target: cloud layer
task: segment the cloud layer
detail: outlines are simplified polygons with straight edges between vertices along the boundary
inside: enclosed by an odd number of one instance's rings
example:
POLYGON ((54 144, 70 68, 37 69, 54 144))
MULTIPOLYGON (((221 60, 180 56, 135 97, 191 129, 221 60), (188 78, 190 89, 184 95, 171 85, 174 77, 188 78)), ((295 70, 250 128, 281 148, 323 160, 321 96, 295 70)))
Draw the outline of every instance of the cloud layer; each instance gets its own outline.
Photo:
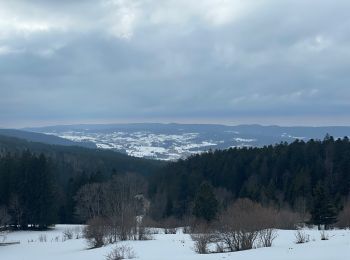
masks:
POLYGON ((216 122, 223 121, 236 123, 247 122, 293 124, 350 124, 350 99, 349 76, 350 62, 349 1, 303 0, 205 0, 201 1, 183 0, 108 0, 46 1, 42 0, 24 1, 14 0, 10 1, 0 0, 0 126, 4 127, 51 123, 179 120, 216 122))

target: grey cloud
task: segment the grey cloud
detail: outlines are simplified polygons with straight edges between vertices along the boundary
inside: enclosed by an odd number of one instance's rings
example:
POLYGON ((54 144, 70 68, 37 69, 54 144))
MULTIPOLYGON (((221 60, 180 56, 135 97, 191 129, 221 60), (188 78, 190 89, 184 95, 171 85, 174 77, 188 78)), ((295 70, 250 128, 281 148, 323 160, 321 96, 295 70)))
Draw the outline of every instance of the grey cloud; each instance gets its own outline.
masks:
POLYGON ((229 1, 224 5, 218 0, 205 0, 201 6, 197 1, 120 1, 18 1, 0 2, 12 24, 0 19, 0 31, 3 27, 6 33, 0 35, 0 123, 3 127, 31 122, 101 120, 117 121, 121 119, 130 121, 162 118, 169 121, 178 118, 187 120, 205 118, 211 122, 219 118, 266 118, 277 125, 283 116, 296 118, 300 117, 300 122, 305 122, 305 117, 311 118, 325 118, 325 124, 333 118, 341 118, 338 124, 350 124, 346 111, 350 109, 349 71, 350 53, 348 27, 350 20, 346 11, 350 6, 349 1, 279 1, 275 0, 247 1, 235 11, 235 5, 242 1, 229 1))

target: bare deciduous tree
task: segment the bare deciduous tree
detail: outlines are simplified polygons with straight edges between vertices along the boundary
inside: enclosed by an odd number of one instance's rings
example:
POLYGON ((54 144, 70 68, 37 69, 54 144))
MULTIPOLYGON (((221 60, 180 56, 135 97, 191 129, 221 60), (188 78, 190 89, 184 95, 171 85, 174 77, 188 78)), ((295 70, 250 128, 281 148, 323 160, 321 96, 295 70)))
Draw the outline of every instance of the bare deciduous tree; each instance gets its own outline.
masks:
POLYGON ((245 250, 253 248, 255 242, 259 234, 259 230, 261 229, 261 225, 259 225, 259 221, 258 216, 260 215, 259 211, 263 208, 259 205, 247 199, 238 199, 233 205, 229 206, 227 210, 219 217, 219 221, 217 225, 217 232, 216 232, 218 239, 224 242, 230 251, 234 251, 245 250))
POLYGON ((350 228, 350 200, 348 200, 346 204, 345 204, 343 209, 340 213, 338 217, 337 227, 344 228, 350 228))
POLYGON ((91 184, 87 184, 82 187, 77 193, 75 197, 75 199, 77 202, 76 212, 81 219, 85 221, 92 219, 93 219, 102 215, 103 197, 103 184, 95 183, 91 184))
POLYGON ((120 240, 126 240, 130 238, 132 231, 137 229, 137 222, 136 217, 138 212, 140 212, 139 205, 139 201, 136 196, 139 194, 144 192, 144 186, 140 178, 132 174, 127 174, 125 175, 116 176, 105 186, 104 214, 109 219, 111 226, 112 237, 113 242, 120 240))
POLYGON ((309 214, 308 208, 307 201, 305 197, 297 197, 294 203, 294 209, 299 215, 300 221, 305 222, 309 220, 310 218, 310 212, 309 214))
POLYGON ((11 218, 6 207, 4 206, 0 206, 0 232, 3 228, 3 230, 6 229, 7 225, 9 225, 11 220, 11 218))
POLYGON ((324 231, 326 230, 321 230, 323 231, 320 231, 320 234, 321 240, 329 240, 329 236, 328 232, 324 231))
POLYGON ((295 233, 295 243, 298 244, 306 243, 310 241, 310 237, 309 235, 304 232, 306 231, 301 230, 297 230, 295 233))
POLYGON ((84 238, 87 240, 88 244, 91 248, 94 248, 101 247, 106 244, 106 240, 109 232, 108 225, 105 219, 104 219, 100 217, 95 217, 97 218, 92 219, 88 222, 86 227, 84 228, 83 233, 84 238))
POLYGON ((202 223, 197 223, 196 228, 196 233, 191 234, 191 237, 194 242, 194 250, 199 254, 208 254, 209 252, 209 244, 215 242, 215 236, 214 236, 210 226, 205 222, 200 222, 202 223))
POLYGON ((276 229, 270 228, 265 229, 261 230, 259 234, 259 238, 260 246, 265 247, 271 247, 273 243, 273 242, 277 237, 277 233, 276 229))
MULTIPOLYGON (((107 227, 104 239, 106 239, 108 243, 114 243, 121 240, 145 238, 147 237, 146 231, 141 225, 142 223, 138 222, 137 214, 144 214, 148 206, 147 201, 143 195, 145 191, 144 181, 139 176, 132 174, 115 175, 110 182, 105 183, 91 184, 83 186, 78 192, 76 196, 77 204, 77 212, 83 219, 87 220, 91 219, 94 220, 98 219, 99 223, 91 222, 95 225, 100 226, 101 219, 103 219, 103 225, 107 227)), ((101 243, 96 240, 97 245, 101 243)))
POLYGON ((9 215, 6 207, 2 206, 0 206, 0 243, 2 243, 6 241, 6 233, 7 225, 9 225, 11 220, 11 219, 10 215, 9 215))
POLYGON ((20 202, 19 198, 17 194, 13 194, 10 199, 9 206, 9 210, 10 210, 15 222, 16 227, 19 228, 22 222, 23 210, 23 208, 20 202))
POLYGON ((304 222, 304 217, 302 216, 298 213, 294 212, 289 209, 282 209, 276 212, 276 219, 275 228, 284 229, 295 229, 299 224, 304 222))
POLYGON ((169 217, 169 218, 163 220, 161 224, 161 225, 164 229, 164 233, 167 234, 176 234, 179 226, 179 221, 173 217, 169 217))
POLYGON ((227 210, 222 213, 216 225, 216 233, 217 241, 224 243, 229 251, 237 251, 251 249, 256 246, 258 246, 257 242, 259 241, 261 246, 270 246, 277 235, 276 231, 274 229, 276 211, 270 208, 264 208, 259 204, 247 199, 240 199, 226 209, 227 210))
POLYGON ((128 246, 124 245, 122 246, 117 246, 107 255, 106 260, 114 260, 131 259, 136 258, 136 255, 132 248, 128 246))

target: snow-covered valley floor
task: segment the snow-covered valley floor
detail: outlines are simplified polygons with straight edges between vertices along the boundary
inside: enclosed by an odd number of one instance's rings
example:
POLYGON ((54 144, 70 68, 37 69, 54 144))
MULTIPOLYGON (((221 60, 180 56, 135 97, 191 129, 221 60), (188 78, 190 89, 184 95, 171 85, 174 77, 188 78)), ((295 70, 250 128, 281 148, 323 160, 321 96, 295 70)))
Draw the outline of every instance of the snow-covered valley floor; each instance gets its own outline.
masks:
MULTIPOLYGON (((315 230, 306 230, 305 232, 310 235, 310 242, 305 244, 295 244, 295 231, 283 230, 279 230, 277 238, 271 248, 261 248, 245 251, 229 253, 201 255, 197 254, 193 251, 193 243, 189 235, 184 234, 180 231, 176 234, 154 234, 154 240, 144 241, 128 241, 118 244, 126 244, 132 247, 138 259, 143 260, 201 260, 228 259, 251 260, 350 260, 350 230, 336 230, 328 232, 330 239, 326 241, 321 241, 319 231, 315 230)), ((20 241, 20 244, 0 247, 0 260, 94 260, 102 260, 106 259, 106 255, 113 249, 114 245, 110 245, 99 249, 87 249, 87 245, 84 239, 75 239, 63 241, 63 231, 68 227, 74 227, 65 225, 57 225, 55 229, 50 231, 34 231, 12 232, 7 235, 7 241, 20 241), (42 235, 46 235, 46 242, 40 242, 38 238, 42 235)))

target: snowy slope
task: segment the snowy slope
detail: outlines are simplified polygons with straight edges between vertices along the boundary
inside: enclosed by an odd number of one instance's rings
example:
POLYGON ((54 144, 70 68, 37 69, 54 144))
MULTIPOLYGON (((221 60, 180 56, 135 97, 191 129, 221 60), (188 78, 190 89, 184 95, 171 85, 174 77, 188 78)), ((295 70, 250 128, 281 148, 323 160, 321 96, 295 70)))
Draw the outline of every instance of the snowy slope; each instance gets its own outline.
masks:
MULTIPOLYGON (((279 230, 279 235, 272 248, 262 248, 239 252, 218 254, 200 255, 196 254, 192 249, 193 245, 189 235, 183 234, 179 232, 175 235, 168 235, 160 234, 154 235, 155 240, 145 241, 129 241, 122 243, 133 247, 138 259, 143 260, 211 260, 228 259, 251 260, 310 260, 314 259, 321 260, 350 260, 350 230, 344 230, 330 231, 330 240, 326 241, 321 241, 319 232, 315 230, 307 230, 311 240, 308 244, 295 245, 294 231, 279 230)), ((55 230, 43 232, 13 232, 8 235, 8 240, 14 241, 18 240, 22 244, 9 246, 0 247, 0 260, 6 260, 99 260, 104 259, 113 247, 112 245, 97 249, 87 250, 86 242, 82 239, 75 239, 62 242, 62 232, 68 226, 58 225, 55 230), (46 234, 47 238, 47 242, 39 242, 38 239, 41 234, 46 234), (59 236, 59 242, 54 240, 59 236)))
POLYGON ((108 149, 123 152, 132 156, 164 160, 174 160, 212 149, 223 149, 231 147, 239 147, 260 146, 284 142, 292 142, 297 139, 303 140, 307 140, 311 138, 322 139, 328 133, 336 137, 350 136, 350 127, 321 127, 317 128, 307 127, 286 127, 270 126, 248 125, 235 126, 215 125, 177 124, 140 124, 93 125, 81 125, 59 126, 36 128, 30 128, 25 130, 52 135, 78 143, 91 143, 102 149, 108 149))

